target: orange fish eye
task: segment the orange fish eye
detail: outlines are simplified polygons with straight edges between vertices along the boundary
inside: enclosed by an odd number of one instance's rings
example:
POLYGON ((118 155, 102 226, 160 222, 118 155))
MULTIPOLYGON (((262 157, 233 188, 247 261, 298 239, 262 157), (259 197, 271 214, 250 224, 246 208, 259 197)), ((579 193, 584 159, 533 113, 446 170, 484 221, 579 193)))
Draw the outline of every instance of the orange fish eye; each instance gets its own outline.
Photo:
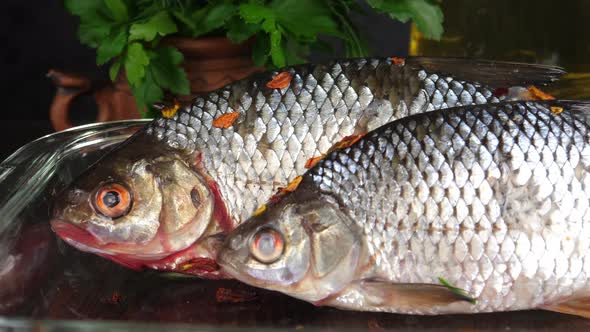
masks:
POLYGON ((106 183, 97 189, 93 204, 98 212, 106 217, 115 218, 121 217, 129 212, 132 204, 132 197, 130 192, 126 186, 116 183, 106 183))
POLYGON ((284 241, 282 235, 276 230, 268 228, 264 228, 257 232, 252 239, 250 247, 250 253, 254 258, 262 263, 270 264, 276 261, 282 256, 284 248, 284 241))

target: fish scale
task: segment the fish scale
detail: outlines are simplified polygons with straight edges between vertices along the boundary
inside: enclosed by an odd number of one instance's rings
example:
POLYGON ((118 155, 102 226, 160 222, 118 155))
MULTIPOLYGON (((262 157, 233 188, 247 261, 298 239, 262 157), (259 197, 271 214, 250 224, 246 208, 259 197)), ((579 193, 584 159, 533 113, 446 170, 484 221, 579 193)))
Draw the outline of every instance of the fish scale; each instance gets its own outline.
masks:
POLYGON ((155 120, 145 132, 170 146, 190 153, 200 151, 206 171, 218 184, 231 216, 238 221, 247 217, 273 193, 304 172, 307 160, 327 152, 329 148, 344 137, 373 129, 393 120, 409 115, 437 109, 474 103, 498 102, 507 96, 494 96, 493 87, 463 80, 434 70, 424 69, 419 60, 407 59, 404 65, 396 65, 389 59, 364 59, 337 61, 322 65, 289 67, 281 70, 291 73, 292 78, 289 86, 281 89, 270 89, 264 85, 280 72, 270 72, 233 84, 195 100, 191 106, 183 108, 170 119, 162 118, 155 120), (230 112, 240 112, 239 118, 229 129, 213 127, 213 119, 230 112), (254 182, 257 186, 247 186, 254 182))
POLYGON ((131 268, 147 268, 191 274, 209 278, 219 278, 225 275, 216 263, 222 235, 226 235, 282 187, 286 187, 334 146, 358 139, 362 133, 404 116, 461 104, 517 99, 533 99, 544 95, 528 85, 542 86, 556 81, 565 71, 551 66, 450 58, 417 57, 405 59, 365 59, 337 60, 322 64, 306 64, 258 74, 194 99, 190 105, 159 105, 162 115, 106 155, 88 169, 66 189, 67 194, 56 199, 51 224, 55 232, 68 243, 81 250, 94 253, 131 268), (105 207, 100 197, 115 185, 126 198, 114 206, 105 207))
MULTIPOLYGON (((369 254, 376 263, 356 278, 379 278, 395 283, 437 283, 440 276, 479 299, 475 305, 469 304, 456 311, 469 312, 515 310, 539 307, 556 302, 574 294, 587 294, 590 290, 590 201, 590 122, 587 114, 589 105, 581 104, 585 111, 571 110, 578 104, 556 103, 564 111, 557 116, 550 108, 555 104, 528 102, 466 107, 446 112, 439 111, 406 118, 368 134, 355 145, 329 154, 305 175, 303 185, 316 187, 320 192, 336 197, 343 209, 362 229, 369 254), (449 181, 428 181, 430 174, 449 181), (419 154, 412 154, 412 144, 420 145, 419 154)), ((353 291, 342 295, 335 300, 340 306, 357 307, 365 301, 360 294, 353 291)), ((441 313, 435 307, 400 312, 425 314, 441 313)), ((378 310, 399 312, 395 307, 378 310)))

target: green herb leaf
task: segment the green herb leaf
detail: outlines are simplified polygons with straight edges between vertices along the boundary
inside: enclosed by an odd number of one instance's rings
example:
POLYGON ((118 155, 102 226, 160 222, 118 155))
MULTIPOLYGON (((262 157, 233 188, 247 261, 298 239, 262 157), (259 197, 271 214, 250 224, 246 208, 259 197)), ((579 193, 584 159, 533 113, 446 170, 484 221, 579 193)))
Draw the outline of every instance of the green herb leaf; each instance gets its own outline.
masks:
POLYGON ((227 30, 227 36, 232 42, 236 43, 240 43, 245 41, 250 38, 254 35, 260 30, 260 26, 254 24, 250 24, 245 22, 241 20, 237 17, 235 17, 227 22, 226 26, 227 30))
POLYGON ((350 11, 353 10, 357 12, 361 11, 358 7, 358 3, 344 0, 328 0, 326 3, 330 9, 333 15, 338 22, 339 28, 342 32, 344 36, 342 38, 345 44, 346 54, 349 57, 363 57, 368 55, 368 47, 365 41, 360 38, 358 30, 354 25, 350 19, 350 11))
MULTIPOLYGON (((114 19, 119 22, 123 22, 128 20, 128 13, 127 8, 125 4, 122 0, 104 0, 106 6, 114 19)), ((80 2, 84 2, 86 0, 79 0, 80 2)))
POLYGON ((72 14, 78 16, 83 16, 85 17, 90 15, 94 15, 103 4, 103 0, 87 0, 83 1, 77 0, 64 0, 64 4, 67 10, 72 14))
POLYGON ((438 39, 442 36, 443 30, 443 14, 441 8, 432 0, 366 0, 371 6, 379 11, 386 13, 393 18, 405 22, 411 19, 414 20, 419 30, 423 32, 426 37, 431 38, 438 39))
POLYGON ((80 16, 80 25, 78 31, 78 35, 82 43, 93 48, 97 48, 109 34, 110 30, 114 26, 114 22, 104 17, 101 13, 106 10, 103 0, 90 0, 86 1, 72 0, 65 0, 65 6, 68 11, 74 15, 80 16))
POLYGON ((158 35, 163 36, 174 33, 178 30, 176 25, 167 12, 161 11, 155 15, 145 22, 141 23, 136 23, 131 26, 130 31, 130 40, 140 40, 151 41, 158 35))
POLYGON ((187 77, 186 73, 180 65, 183 60, 182 54, 176 49, 172 47, 162 47, 155 50, 154 56, 150 62, 150 69, 153 75, 154 81, 161 87, 169 90, 174 93, 182 95, 186 95, 190 94, 190 83, 187 77))
POLYGON ((109 69, 109 76, 112 82, 113 80, 113 83, 116 79, 120 70, 121 64, 122 63, 121 59, 118 59, 112 63, 109 69))
POLYGON ((239 10, 240 15, 247 23, 256 24, 260 24, 263 20, 268 19, 274 18, 275 16, 272 10, 263 5, 260 5, 252 3, 247 3, 249 4, 244 4, 240 5, 239 10))
POLYGON ((471 296, 468 292, 462 289, 452 286, 448 281, 441 277, 438 277, 439 282, 446 287, 453 293, 462 297, 467 301, 473 304, 476 304, 476 299, 471 296))
POLYGON ((278 31, 275 30, 270 33, 270 48, 271 46, 270 52, 273 64, 279 68, 284 67, 286 64, 285 55, 282 46, 282 34, 278 31))
POLYGON ((99 47, 109 35, 111 28, 111 22, 103 20, 102 22, 99 18, 96 18, 92 21, 81 22, 78 32, 78 36, 81 42, 86 45, 95 48, 99 47))
POLYGON ((179 32, 184 35, 193 35, 195 30, 196 30, 196 24, 195 22, 185 10, 175 10, 171 12, 173 13, 172 14, 181 24, 177 27, 179 28, 179 32))
POLYGON ((232 16, 237 12, 237 6, 227 3, 223 3, 215 6, 210 9, 202 22, 202 30, 206 33, 211 31, 220 27, 232 16))
POLYGON ((132 86, 132 91, 139 109, 144 117, 148 116, 148 113, 146 112, 146 108, 153 104, 154 102, 159 101, 163 98, 163 91, 156 83, 150 70, 147 70, 144 79, 135 86, 132 86))
POLYGON ((111 32, 108 39, 103 40, 97 50, 97 64, 101 65, 105 63, 122 52, 125 47, 127 43, 127 30, 123 28, 119 28, 111 32))
POLYGON ((292 65, 305 63, 307 55, 309 54, 310 46, 306 44, 301 44, 297 42, 298 41, 293 38, 288 37, 283 41, 283 45, 285 50, 285 59, 287 64, 292 65))
MULTIPOLYGON (((270 55, 273 65, 281 68, 287 64, 287 51, 286 36, 290 36, 303 45, 316 42, 318 34, 324 34, 337 36, 344 39, 346 35, 340 32, 338 24, 334 19, 330 9, 324 1, 304 0, 273 0, 269 6, 255 3, 241 4, 240 9, 240 15, 246 23, 260 26, 268 35, 270 51, 265 52, 270 55)), ((253 54, 256 63, 267 57, 258 48, 258 53, 253 54)), ((296 59, 299 57, 290 55, 288 59, 296 59)))
POLYGON ((264 33, 260 32, 256 36, 255 42, 252 48, 252 59, 255 65, 260 67, 264 65, 268 61, 269 53, 270 41, 268 35, 264 33))
POLYGON ((149 63, 150 60, 142 44, 134 42, 129 45, 127 52, 124 65, 129 83, 133 86, 137 84, 144 78, 145 74, 145 68, 149 63))
POLYGON ((330 8, 326 6, 324 1, 310 0, 273 0, 271 7, 277 18, 279 25, 292 34, 312 41, 316 40, 318 34, 324 34, 342 37, 343 36, 331 14, 330 8))

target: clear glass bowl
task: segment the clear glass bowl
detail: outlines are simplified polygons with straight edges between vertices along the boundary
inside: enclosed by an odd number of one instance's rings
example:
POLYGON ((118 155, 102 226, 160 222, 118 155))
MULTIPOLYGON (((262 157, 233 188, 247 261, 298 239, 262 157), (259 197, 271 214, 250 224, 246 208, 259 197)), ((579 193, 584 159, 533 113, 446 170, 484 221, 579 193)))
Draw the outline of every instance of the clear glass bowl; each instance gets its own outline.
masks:
POLYGON ((60 191, 81 172, 103 155, 115 144, 125 139, 144 125, 148 120, 139 120, 87 125, 41 138, 24 146, 0 165, 0 319, 0 329, 58 331, 87 331, 110 330, 124 331, 195 330, 225 330, 232 327, 240 327, 247 330, 263 327, 274 330, 297 329, 313 330, 318 329, 377 330, 381 328, 411 330, 437 329, 442 326, 449 330, 523 328, 527 329, 587 327, 590 322, 582 318, 549 312, 533 311, 471 315, 438 316, 432 317, 340 311, 332 308, 318 307, 274 292, 257 289, 229 280, 215 281, 150 271, 131 271, 100 257, 75 250, 58 239, 48 226, 52 199, 59 199, 60 191))
MULTIPOLYGON (((212 281, 150 271, 131 271, 100 257, 75 250, 58 239, 48 226, 52 199, 59 199, 60 191, 79 174, 103 155, 115 144, 125 139, 145 125, 148 119, 87 125, 43 137, 24 146, 0 164, 0 331, 189 331, 200 330, 223 331, 231 329, 258 330, 262 327, 272 330, 402 330, 406 331, 441 330, 590 330, 590 320, 546 311, 527 311, 473 315, 419 316, 341 311, 331 308, 317 307, 274 292, 255 289, 233 281, 212 281)), ((449 55, 524 61, 537 61, 561 65, 573 73, 547 91, 561 98, 590 98, 590 66, 587 62, 588 34, 575 35, 587 21, 587 10, 572 10, 572 6, 589 6, 584 0, 575 0, 557 12, 543 8, 556 6, 552 0, 537 0, 534 6, 478 0, 444 1, 446 33, 440 42, 428 41, 413 33, 410 50, 415 55, 449 55), (515 25, 513 33, 494 33, 498 30, 493 21, 505 28, 515 25), (535 58, 523 58, 513 54, 528 56, 532 54, 535 58), (530 21, 537 24, 521 24, 530 21)))

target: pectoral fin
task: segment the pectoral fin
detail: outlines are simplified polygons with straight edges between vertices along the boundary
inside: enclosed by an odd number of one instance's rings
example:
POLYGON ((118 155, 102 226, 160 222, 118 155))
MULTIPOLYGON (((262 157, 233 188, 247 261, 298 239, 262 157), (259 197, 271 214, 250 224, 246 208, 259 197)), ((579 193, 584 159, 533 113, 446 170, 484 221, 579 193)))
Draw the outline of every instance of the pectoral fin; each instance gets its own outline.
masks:
MULTIPOLYGON (((389 122, 393 111, 392 107, 391 102, 383 100, 377 99, 371 102, 364 111, 356 123, 355 128, 353 135, 358 135, 366 133, 383 125, 389 122)), ((407 115, 406 113, 401 116, 407 115)))
POLYGON ((403 284, 397 284, 380 281, 367 280, 361 282, 361 290, 364 294, 368 304, 378 307, 390 307, 402 309, 406 308, 410 308, 418 310, 421 308, 444 307, 457 302, 464 302, 475 303, 475 300, 464 291, 449 285, 423 284, 413 284, 409 283, 403 284))
POLYGON ((570 300, 569 301, 553 305, 543 307, 543 309, 557 312, 567 314, 575 315, 587 318, 590 318, 590 298, 580 298, 576 299, 570 300))

